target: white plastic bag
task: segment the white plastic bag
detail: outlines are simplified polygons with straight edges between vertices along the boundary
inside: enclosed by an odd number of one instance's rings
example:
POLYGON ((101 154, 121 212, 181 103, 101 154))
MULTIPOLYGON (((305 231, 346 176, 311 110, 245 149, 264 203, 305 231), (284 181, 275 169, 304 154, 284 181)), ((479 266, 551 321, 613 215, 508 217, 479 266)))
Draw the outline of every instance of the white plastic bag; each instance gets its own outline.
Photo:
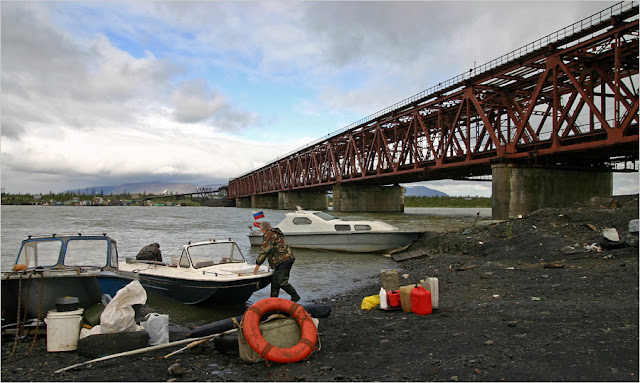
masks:
POLYGON ((165 344, 169 343, 169 316, 166 314, 150 313, 145 316, 145 320, 140 323, 143 328, 149 333, 149 345, 165 344))
POLYGON ((100 326, 101 334, 137 331, 142 330, 141 326, 136 325, 135 320, 135 312, 132 306, 136 304, 145 304, 147 299, 147 294, 139 281, 135 280, 124 287, 120 289, 106 307, 101 315, 100 326))

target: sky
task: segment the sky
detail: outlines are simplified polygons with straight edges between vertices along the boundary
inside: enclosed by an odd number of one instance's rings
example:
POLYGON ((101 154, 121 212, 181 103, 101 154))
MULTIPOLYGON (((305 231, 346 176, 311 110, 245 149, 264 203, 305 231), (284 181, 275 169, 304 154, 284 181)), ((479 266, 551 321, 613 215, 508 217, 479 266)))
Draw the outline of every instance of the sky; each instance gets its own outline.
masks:
MULTIPOLYGON (((614 2, 579 1, 459 2, 416 1, 402 2, 362 1, 321 2, 275 1, 105 1, 1 1, 1 130, 1 187, 8 193, 43 193, 135 182, 177 182, 204 185, 221 184, 415 94, 611 6, 614 2)), ((420 184, 454 195, 491 196, 491 183, 442 180, 420 184)), ((614 194, 638 193, 638 174, 614 175, 614 194)))

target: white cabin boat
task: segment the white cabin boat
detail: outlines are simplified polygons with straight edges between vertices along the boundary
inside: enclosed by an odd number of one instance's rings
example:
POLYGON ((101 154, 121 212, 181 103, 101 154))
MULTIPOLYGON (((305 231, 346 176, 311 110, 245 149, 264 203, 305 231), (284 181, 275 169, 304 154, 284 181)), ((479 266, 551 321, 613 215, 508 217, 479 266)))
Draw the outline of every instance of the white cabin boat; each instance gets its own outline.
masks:
MULTIPOLYGON (((420 235, 420 231, 403 231, 394 226, 378 220, 343 220, 321 211, 300 210, 285 214, 285 219, 276 226, 282 231, 290 247, 295 248, 317 249, 350 252, 382 252, 406 248, 420 235)), ((252 246, 260 246, 262 242, 262 232, 254 229, 249 236, 252 246)))

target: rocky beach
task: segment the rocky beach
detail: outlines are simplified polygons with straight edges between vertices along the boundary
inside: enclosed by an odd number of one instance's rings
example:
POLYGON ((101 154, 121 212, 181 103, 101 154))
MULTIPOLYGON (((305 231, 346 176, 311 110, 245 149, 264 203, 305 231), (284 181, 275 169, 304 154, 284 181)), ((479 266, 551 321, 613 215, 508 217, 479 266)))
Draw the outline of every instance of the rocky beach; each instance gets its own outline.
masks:
MULTIPOLYGON (((441 233, 429 232, 405 251, 420 250, 424 255, 396 263, 402 284, 415 283, 426 277, 437 277, 439 281, 439 308, 429 315, 422 316, 400 310, 361 310, 362 298, 378 293, 381 285, 380 275, 363 276, 364 284, 339 296, 327 297, 314 303, 331 305, 333 311, 328 318, 320 320, 318 349, 303 361, 287 364, 248 363, 233 355, 225 355, 216 350, 212 342, 192 348, 165 359, 165 355, 185 345, 90 364, 56 374, 55 370, 92 359, 73 352, 47 353, 45 338, 2 336, 2 381, 419 381, 639 381, 639 331, 638 239, 629 233, 629 221, 638 218, 638 195, 594 199, 565 208, 544 208, 517 219, 441 233), (604 228, 616 228, 621 240, 614 243, 603 238, 604 228)), ((191 329, 172 322, 170 341, 183 339, 191 329)))

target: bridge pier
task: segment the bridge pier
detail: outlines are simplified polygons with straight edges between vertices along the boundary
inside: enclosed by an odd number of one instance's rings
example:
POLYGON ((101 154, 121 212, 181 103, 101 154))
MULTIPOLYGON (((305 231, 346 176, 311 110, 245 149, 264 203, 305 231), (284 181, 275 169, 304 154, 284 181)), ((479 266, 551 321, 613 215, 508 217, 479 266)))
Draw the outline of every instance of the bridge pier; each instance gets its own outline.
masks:
POLYGON ((492 219, 503 220, 516 217, 521 214, 529 213, 544 207, 562 207, 567 206, 574 202, 585 201, 595 196, 608 197, 612 195, 613 187, 613 173, 606 171, 583 171, 552 168, 533 167, 514 164, 493 164, 492 169, 492 219))
POLYGON ((338 184, 333 186, 333 212, 340 212, 354 211, 363 212, 404 212, 404 188, 398 185, 389 186, 367 185, 343 184, 338 184))
POLYGON ((239 208, 251 208, 252 198, 250 197, 237 197, 239 198, 235 198, 235 206, 239 208))
POLYGON ((284 192, 279 192, 278 195, 277 208, 283 210, 295 210, 297 205, 307 210, 327 210, 328 204, 328 194, 325 192, 312 192, 290 191, 286 191, 284 192))
POLYGON ((255 208, 278 209, 278 197, 276 193, 272 194, 252 195, 251 197, 251 208, 255 208))

